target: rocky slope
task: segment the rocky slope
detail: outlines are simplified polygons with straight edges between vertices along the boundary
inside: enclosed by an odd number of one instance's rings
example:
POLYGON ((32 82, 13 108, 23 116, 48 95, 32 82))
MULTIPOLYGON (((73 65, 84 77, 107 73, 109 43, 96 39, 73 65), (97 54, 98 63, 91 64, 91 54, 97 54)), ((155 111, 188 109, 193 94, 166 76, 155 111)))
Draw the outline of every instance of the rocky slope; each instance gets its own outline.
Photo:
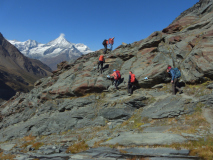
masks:
POLYGON ((56 70, 57 66, 57 64, 65 60, 69 61, 70 60, 74 60, 81 56, 90 52, 92 52, 86 45, 82 44, 75 44, 70 42, 65 39, 64 34, 61 34, 59 37, 54 40, 53 40, 46 44, 41 44, 34 40, 28 40, 24 42, 20 42, 16 40, 9 40, 10 43, 17 47, 20 51, 22 53, 26 56, 30 58, 37 59, 41 61, 45 64, 49 66, 52 70, 56 70))
POLYGON ((20 93, 1 106, 0 133, 1 148, 4 150, 4 154, 15 154, 18 159, 30 158, 47 159, 119 159, 144 158, 154 160, 166 160, 173 159, 180 160, 199 159, 198 156, 205 159, 213 159, 212 147, 213 119, 211 115, 213 111, 212 104, 213 90, 212 73, 212 58, 213 30, 212 25, 213 1, 202 0, 194 6, 180 15, 171 25, 161 31, 155 32, 145 39, 128 45, 121 45, 109 54, 105 55, 106 61, 103 74, 99 73, 97 69, 98 56, 104 52, 100 50, 83 56, 71 63, 63 62, 58 64, 58 68, 51 77, 40 79, 34 84, 34 88, 28 93, 20 93), (171 87, 170 78, 165 71, 168 64, 181 69, 182 76, 181 78, 184 94, 172 96, 170 91, 171 87), (128 96, 126 91, 129 69, 133 72, 138 80, 138 85, 132 96, 128 96), (120 70, 123 82, 119 86, 117 91, 106 76, 112 72, 114 68, 120 70), (147 81, 143 77, 148 77, 147 81))
POLYGON ((0 96, 1 99, 5 99, 7 100, 13 96, 14 96, 16 91, 22 92, 26 92, 32 89, 34 82, 39 79, 46 76, 50 76, 51 74, 51 69, 47 66, 40 62, 41 61, 31 59, 26 57, 18 51, 18 49, 12 45, 5 39, 1 33, 0 34, 0 79, 1 83, 0 96))

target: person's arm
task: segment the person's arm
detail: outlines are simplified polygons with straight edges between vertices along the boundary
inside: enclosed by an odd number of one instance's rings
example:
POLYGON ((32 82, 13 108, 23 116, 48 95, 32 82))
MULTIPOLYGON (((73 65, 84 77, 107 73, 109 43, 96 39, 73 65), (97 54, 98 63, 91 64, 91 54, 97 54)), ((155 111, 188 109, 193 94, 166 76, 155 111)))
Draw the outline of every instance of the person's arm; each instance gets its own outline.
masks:
POLYGON ((170 69, 170 73, 172 77, 172 81, 174 81, 175 75, 175 74, 173 69, 170 69))
POLYGON ((131 81, 131 75, 129 75, 129 79, 128 83, 132 82, 131 81))
POLYGON ((114 77, 114 71, 112 75, 111 73, 110 76, 114 77))

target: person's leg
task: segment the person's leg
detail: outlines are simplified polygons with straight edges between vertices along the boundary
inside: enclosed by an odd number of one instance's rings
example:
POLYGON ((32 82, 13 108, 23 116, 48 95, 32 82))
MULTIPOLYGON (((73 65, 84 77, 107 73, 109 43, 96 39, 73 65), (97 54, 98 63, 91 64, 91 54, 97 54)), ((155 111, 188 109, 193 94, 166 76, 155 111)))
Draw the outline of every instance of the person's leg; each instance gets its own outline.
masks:
POLYGON ((105 47, 104 54, 108 53, 107 52, 107 45, 103 46, 105 47))
POLYGON ((131 85, 130 92, 131 96, 133 93, 133 87, 134 87, 132 83, 131 85))
POLYGON ((112 44, 110 44, 110 51, 112 51, 112 44))
POLYGON ((101 75, 103 71, 103 61, 100 61, 101 67, 101 75))
POLYGON ((118 86, 118 80, 113 81, 115 82, 115 86, 117 90, 118 89, 117 84, 118 86))
POLYGON ((178 82, 179 84, 179 79, 177 78, 175 78, 174 82, 175 80, 175 87, 179 92, 180 95, 183 91, 182 91, 180 87, 179 89, 178 82))
POLYGON ((175 95, 176 93, 176 89, 175 78, 172 84, 172 95, 175 95))
POLYGON ((128 83, 128 95, 130 92, 130 83, 128 83))
POLYGON ((96 69, 99 69, 100 61, 98 63, 98 68, 96 69))

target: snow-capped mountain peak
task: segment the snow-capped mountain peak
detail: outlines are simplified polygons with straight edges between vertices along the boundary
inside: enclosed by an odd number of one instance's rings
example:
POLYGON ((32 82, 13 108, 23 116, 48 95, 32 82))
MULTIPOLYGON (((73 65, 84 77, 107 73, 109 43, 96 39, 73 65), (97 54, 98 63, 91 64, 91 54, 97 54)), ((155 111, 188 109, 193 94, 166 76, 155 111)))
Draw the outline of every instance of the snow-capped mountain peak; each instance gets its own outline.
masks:
POLYGON ((72 43, 65 39, 65 36, 62 32, 59 37, 54 40, 53 40, 46 44, 41 44, 34 40, 29 40, 22 42, 15 40, 8 40, 11 44, 15 45, 20 51, 22 53, 28 57, 41 60, 44 63, 50 66, 53 70, 56 69, 57 63, 59 63, 63 60, 66 60, 75 59, 81 56, 90 52, 93 52, 85 45, 80 43, 76 44, 72 43))
POLYGON ((60 36, 54 40, 49 42, 50 43, 45 44, 48 45, 62 47, 70 48, 74 45, 65 39, 65 35, 63 33, 61 34, 60 35, 60 36))

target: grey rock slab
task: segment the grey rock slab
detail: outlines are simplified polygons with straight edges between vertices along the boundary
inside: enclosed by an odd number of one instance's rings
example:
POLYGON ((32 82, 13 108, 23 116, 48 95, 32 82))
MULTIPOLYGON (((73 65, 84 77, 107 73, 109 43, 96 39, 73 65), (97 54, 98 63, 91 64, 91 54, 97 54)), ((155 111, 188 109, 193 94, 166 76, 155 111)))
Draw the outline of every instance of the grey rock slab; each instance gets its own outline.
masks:
POLYGON ((154 86, 153 85, 152 89, 158 88, 162 88, 166 85, 164 84, 158 84, 154 86))
POLYGON ((209 89, 213 89, 213 83, 212 83, 208 85, 207 88, 209 89))
POLYGON ((132 115, 124 109, 126 108, 103 108, 105 109, 100 110, 100 115, 107 119, 111 120, 114 119, 123 119, 121 118, 127 119, 132 115))
POLYGON ((177 157, 177 158, 181 156, 181 157, 185 157, 189 155, 189 150, 183 149, 179 150, 168 148, 131 148, 127 149, 123 149, 128 152, 127 153, 127 154, 132 155, 142 156, 159 157, 177 157))
POLYGON ((180 134, 188 140, 197 140, 201 138, 203 138, 203 137, 199 135, 190 134, 184 133, 182 133, 180 134))
POLYGON ((149 158, 149 160, 194 160, 192 159, 197 160, 199 159, 196 157, 192 158, 194 157, 184 158, 173 158, 159 157, 155 157, 153 158, 149 158))
POLYGON ((16 144, 0 144, 0 148, 3 150, 8 151, 12 149, 15 145, 16 144))
POLYGON ((39 158, 41 160, 50 160, 48 159, 53 160, 65 160, 65 157, 67 159, 74 154, 63 154, 59 153, 61 154, 57 153, 49 155, 35 154, 34 152, 32 155, 32 152, 30 158, 39 158))
POLYGON ((104 117, 100 116, 99 116, 92 121, 94 127, 95 126, 105 126, 106 124, 106 119, 104 117))
POLYGON ((127 133, 120 135, 120 136, 103 143, 101 144, 106 145, 111 144, 113 145, 117 143, 120 145, 126 146, 133 145, 163 145, 175 143, 182 143, 188 140, 181 136, 176 134, 162 133, 148 133, 134 134, 129 132, 125 132, 127 133))
POLYGON ((91 140, 86 142, 86 143, 89 147, 93 147, 96 141, 97 142, 98 142, 102 140, 102 138, 95 138, 91 140))
POLYGON ((86 155, 91 157, 92 158, 99 158, 97 159, 102 158, 122 158, 122 156, 118 150, 116 149, 114 149, 106 147, 99 147, 97 148, 93 148, 88 150, 81 153, 80 155, 86 155))
POLYGON ((210 106, 212 106, 213 102, 213 94, 209 94, 211 95, 205 95, 199 98, 199 101, 210 106))
POLYGON ((149 123, 147 124, 142 125, 139 127, 143 128, 151 126, 151 124, 149 123))
MULTIPOLYGON (((15 160, 30 160, 29 155, 23 154, 16 154, 15 160)), ((33 159, 33 158, 32 157, 32 159, 33 159)))
POLYGON ((133 98, 124 103, 125 104, 131 107, 137 108, 138 110, 138 108, 146 106, 146 105, 143 101, 147 100, 148 98, 144 96, 139 97, 133 98))
POLYGON ((210 125, 211 129, 210 127, 210 133, 213 134, 213 119, 212 115, 213 113, 213 109, 211 108, 204 108, 202 113, 206 120, 210 125))
POLYGON ((149 127, 144 129, 143 132, 144 133, 162 133, 167 131, 172 127, 170 126, 158 126, 156 127, 149 127))
POLYGON ((152 105, 144 107, 143 111, 141 115, 142 118, 146 117, 150 118, 155 119, 167 118, 176 117, 180 115, 190 113, 194 111, 193 108, 197 105, 194 103, 185 104, 185 99, 184 99, 180 97, 174 96, 170 96, 163 99, 158 100, 154 105, 152 105))

